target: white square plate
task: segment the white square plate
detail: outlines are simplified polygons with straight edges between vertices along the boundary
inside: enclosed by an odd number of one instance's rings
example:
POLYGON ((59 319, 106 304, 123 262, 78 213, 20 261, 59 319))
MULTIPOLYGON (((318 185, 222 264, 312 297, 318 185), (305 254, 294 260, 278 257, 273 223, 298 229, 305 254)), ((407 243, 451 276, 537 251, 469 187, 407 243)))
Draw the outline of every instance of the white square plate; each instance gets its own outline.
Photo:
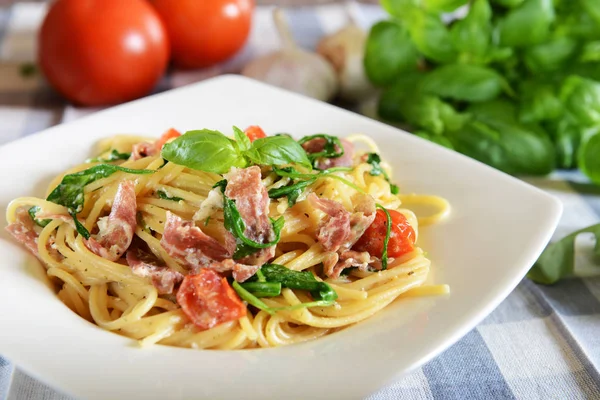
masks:
POLYGON ((155 399, 188 398, 251 399, 280 398, 362 398, 393 379, 433 358, 473 328, 513 290, 548 242, 561 214, 561 203, 544 192, 477 162, 389 126, 343 110, 237 76, 224 76, 122 105, 67 124, 57 126, 0 148, 0 158, 4 165, 0 187, 0 205, 4 210, 11 199, 21 196, 41 195, 50 178, 87 158, 98 139, 120 133, 159 134, 171 126, 183 131, 205 127, 230 132, 232 126, 262 125, 266 132, 289 132, 299 136, 321 132, 342 136, 361 132, 374 138, 394 170, 394 179, 402 191, 442 195, 452 204, 452 215, 446 222, 421 229, 420 244, 430 255, 435 282, 450 284, 451 296, 398 301, 373 318, 341 332, 310 342, 281 348, 241 351, 202 351, 162 346, 140 349, 134 341, 103 330, 83 320, 64 306, 40 277, 44 276, 38 263, 3 231, 0 243, 0 352, 31 374, 68 393, 85 398, 136 398, 155 399))

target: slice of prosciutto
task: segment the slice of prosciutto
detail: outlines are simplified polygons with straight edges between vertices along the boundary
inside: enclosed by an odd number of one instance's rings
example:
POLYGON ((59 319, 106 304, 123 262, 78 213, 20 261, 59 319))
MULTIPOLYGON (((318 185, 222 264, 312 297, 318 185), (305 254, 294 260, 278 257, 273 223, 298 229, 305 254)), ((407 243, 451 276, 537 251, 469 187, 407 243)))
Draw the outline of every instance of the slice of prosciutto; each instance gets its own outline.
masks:
MULTIPOLYGON (((245 224, 246 228, 244 233, 247 238, 259 243, 267 243, 275 239, 275 235, 269 217, 269 203, 270 201, 266 187, 262 184, 261 177, 261 170, 257 165, 242 169, 234 168, 224 176, 227 181, 225 195, 229 198, 235 201, 236 206, 245 224)), ((256 252, 236 261, 244 264, 253 265, 262 265, 275 256, 275 245, 264 249, 260 249, 256 252)))
POLYGON ((133 273, 139 276, 150 279, 157 290, 159 294, 170 294, 173 292, 175 285, 179 283, 184 279, 184 275, 165 266, 156 265, 158 260, 155 260, 148 254, 139 249, 129 249, 126 254, 126 260, 133 273))
POLYGON ((352 267, 357 267, 360 271, 365 271, 369 265, 373 260, 368 252, 360 252, 351 250, 347 250, 341 253, 330 253, 330 256, 325 258, 323 262, 324 266, 324 273, 331 278, 338 278, 344 269, 352 267))
POLYGON ((322 222, 317 235, 318 240, 326 251, 337 252, 347 240, 351 233, 350 222, 350 213, 338 202, 333 200, 320 198, 314 193, 310 193, 307 199, 313 206, 329 216, 322 222))
POLYGON ((134 161, 142 158, 156 155, 159 151, 153 143, 147 142, 141 142, 133 145, 131 154, 130 159, 134 161))
POLYGON ((103 258, 113 261, 118 260, 125 252, 131 244, 137 223, 136 219, 137 205, 136 201, 135 184, 132 180, 127 180, 120 183, 111 208, 109 216, 98 219, 99 233, 84 241, 89 250, 103 258))
POLYGON ((234 249, 227 249, 215 239, 207 235, 191 221, 187 221, 168 211, 164 231, 160 243, 170 256, 176 259, 177 261, 191 270, 197 271, 201 268, 206 267, 215 261, 222 261, 232 256, 234 249))
MULTIPOLYGON (((317 161, 316 167, 320 169, 326 169, 334 167, 353 167, 354 148, 353 144, 347 140, 343 139, 339 139, 344 149, 344 153, 341 157, 335 158, 319 158, 317 161)), ((301 144, 307 153, 317 153, 323 151, 327 142, 325 138, 316 138, 301 144)), ((335 145, 334 147, 336 152, 340 152, 339 146, 335 145)))
POLYGON ((29 214, 27 206, 21 206, 16 211, 16 220, 5 228, 16 240, 27 248, 33 255, 38 256, 38 244, 37 246, 38 234, 34 228, 34 223, 29 214))

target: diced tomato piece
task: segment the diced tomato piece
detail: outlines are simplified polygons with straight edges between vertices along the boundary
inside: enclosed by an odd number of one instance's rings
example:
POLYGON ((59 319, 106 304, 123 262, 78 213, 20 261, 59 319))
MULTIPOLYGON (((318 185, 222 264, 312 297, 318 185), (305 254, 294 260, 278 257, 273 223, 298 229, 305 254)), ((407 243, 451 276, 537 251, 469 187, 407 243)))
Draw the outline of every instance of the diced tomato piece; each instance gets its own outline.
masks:
POLYGON ((202 329, 209 329, 215 326, 226 322, 233 321, 245 316, 247 311, 246 307, 228 283, 227 280, 211 269, 203 268, 198 274, 192 275, 187 275, 184 279, 177 293, 177 301, 183 311, 196 326, 202 329))
MULTIPOLYGON (((398 257, 413 250, 416 236, 414 231, 403 214, 394 210, 387 210, 390 214, 392 222, 392 227, 390 237, 388 244, 388 257, 398 257)), ((374 221, 356 243, 353 247, 353 250, 360 251, 366 251, 373 256, 378 257, 382 256, 387 226, 387 220, 385 212, 381 209, 377 209, 376 217, 374 221)))
POLYGON ((257 139, 264 138, 267 136, 260 126, 249 126, 244 132, 247 136, 251 142, 252 142, 257 139))
POLYGON ((156 142, 155 144, 157 151, 161 151, 164 144, 170 140, 178 137, 181 136, 181 133, 175 129, 171 128, 165 132, 156 142))

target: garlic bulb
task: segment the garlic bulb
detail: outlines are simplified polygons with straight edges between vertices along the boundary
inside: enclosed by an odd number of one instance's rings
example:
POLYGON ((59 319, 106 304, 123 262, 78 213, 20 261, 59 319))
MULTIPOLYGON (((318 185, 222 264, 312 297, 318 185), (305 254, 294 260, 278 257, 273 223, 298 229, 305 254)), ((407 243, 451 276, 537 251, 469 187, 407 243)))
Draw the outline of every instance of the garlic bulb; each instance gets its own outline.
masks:
POLYGON ((367 33, 360 28, 352 18, 349 24, 334 34, 322 38, 317 47, 317 52, 326 58, 333 66, 337 73, 340 84, 340 88, 339 97, 344 100, 352 102, 360 101, 371 95, 375 89, 370 83, 365 73, 363 63, 364 52, 367 38, 367 33))
POLYGON ((242 71, 242 75, 276 86, 324 101, 329 101, 336 95, 338 88, 337 76, 332 66, 320 55, 298 48, 292 38, 281 10, 274 9, 274 19, 283 45, 280 50, 255 59, 245 66, 242 71))

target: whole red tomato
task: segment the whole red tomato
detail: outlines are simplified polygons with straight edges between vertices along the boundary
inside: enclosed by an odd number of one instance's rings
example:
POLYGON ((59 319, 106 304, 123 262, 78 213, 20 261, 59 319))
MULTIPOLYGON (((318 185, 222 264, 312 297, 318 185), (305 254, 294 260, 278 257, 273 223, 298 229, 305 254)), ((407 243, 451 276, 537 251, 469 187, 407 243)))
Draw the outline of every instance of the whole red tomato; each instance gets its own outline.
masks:
POLYGON ((95 106, 119 103, 140 97, 150 92, 165 71, 169 60, 170 48, 167 35, 160 18, 150 4, 143 0, 57 0, 51 7, 44 21, 39 34, 39 61, 46 78, 56 89, 70 100, 80 105, 95 106))
POLYGON ((154 0, 153 4, 165 23, 172 46, 172 57, 175 65, 182 68, 195 68, 211 66, 232 56, 245 44, 250 31, 254 0, 154 0))

